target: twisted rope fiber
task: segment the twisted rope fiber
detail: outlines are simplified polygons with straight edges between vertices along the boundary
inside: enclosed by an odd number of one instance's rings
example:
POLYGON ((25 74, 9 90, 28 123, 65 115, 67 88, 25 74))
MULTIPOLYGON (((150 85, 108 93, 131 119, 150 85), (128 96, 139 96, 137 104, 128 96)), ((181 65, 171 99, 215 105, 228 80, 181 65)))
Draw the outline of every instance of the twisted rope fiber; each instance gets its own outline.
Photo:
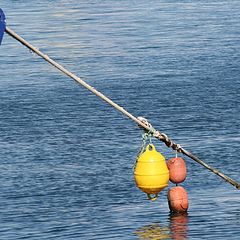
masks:
POLYGON ((116 109, 136 123, 148 132, 151 133, 154 137, 163 142, 169 147, 187 156, 203 166, 214 173, 222 178, 227 182, 234 186, 240 191, 240 184, 236 181, 210 166, 200 159, 180 146, 180 145, 175 143, 165 134, 155 130, 149 123, 142 120, 134 116, 127 111, 122 107, 117 104, 100 92, 80 78, 71 72, 66 69, 61 65, 56 62, 49 57, 38 49, 25 40, 8 27, 6 26, 5 32, 35 53, 41 57, 46 61, 52 65, 63 73, 71 78, 80 84, 91 92, 116 109))

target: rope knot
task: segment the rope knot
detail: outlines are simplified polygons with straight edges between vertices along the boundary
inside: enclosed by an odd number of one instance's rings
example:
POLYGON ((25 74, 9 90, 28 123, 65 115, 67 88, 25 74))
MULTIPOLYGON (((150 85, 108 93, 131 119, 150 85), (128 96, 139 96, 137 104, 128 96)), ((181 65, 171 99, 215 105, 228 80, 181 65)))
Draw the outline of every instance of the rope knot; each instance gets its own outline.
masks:
POLYGON ((177 151, 181 151, 182 148, 180 144, 174 144, 172 147, 173 149, 177 151))
POLYGON ((146 130, 143 126, 139 125, 138 126, 143 130, 146 132, 153 133, 153 135, 156 131, 146 118, 140 116, 136 118, 149 128, 149 131, 146 130))
POLYGON ((166 134, 162 133, 161 134, 163 137, 165 144, 169 147, 173 147, 174 143, 173 142, 166 134))

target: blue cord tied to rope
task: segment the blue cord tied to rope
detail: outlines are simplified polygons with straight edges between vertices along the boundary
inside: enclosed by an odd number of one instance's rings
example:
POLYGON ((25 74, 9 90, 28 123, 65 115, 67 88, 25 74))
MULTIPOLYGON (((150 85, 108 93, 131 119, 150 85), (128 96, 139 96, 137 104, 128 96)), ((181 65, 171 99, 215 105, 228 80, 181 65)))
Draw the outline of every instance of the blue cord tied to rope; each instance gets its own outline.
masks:
POLYGON ((144 124, 150 128, 150 129, 148 132, 146 129, 139 125, 139 127, 143 130, 145 131, 142 134, 142 143, 141 148, 137 156, 137 160, 141 154, 145 151, 147 145, 152 143, 152 138, 155 132, 156 131, 148 121, 146 118, 142 117, 138 117, 138 121, 139 120, 144 123, 144 124))
POLYGON ((146 118, 142 117, 138 117, 137 119, 144 123, 144 124, 150 128, 150 130, 148 131, 140 125, 138 125, 140 129, 141 129, 145 132, 142 133, 142 142, 141 147, 137 155, 135 163, 133 170, 134 172, 135 170, 135 168, 138 160, 141 155, 146 149, 147 145, 152 143, 152 138, 155 131, 155 130, 152 126, 148 121, 146 118))
POLYGON ((176 152, 181 152, 182 150, 182 148, 180 144, 177 144, 172 141, 165 133, 161 133, 153 128, 153 127, 146 118, 142 117, 138 117, 137 119, 139 120, 149 128, 149 131, 146 130, 146 129, 139 125, 140 129, 144 130, 146 136, 143 136, 143 138, 146 138, 148 135, 149 139, 150 137, 154 137, 159 139, 163 141, 166 145, 168 147, 173 148, 171 149, 178 151, 176 152))

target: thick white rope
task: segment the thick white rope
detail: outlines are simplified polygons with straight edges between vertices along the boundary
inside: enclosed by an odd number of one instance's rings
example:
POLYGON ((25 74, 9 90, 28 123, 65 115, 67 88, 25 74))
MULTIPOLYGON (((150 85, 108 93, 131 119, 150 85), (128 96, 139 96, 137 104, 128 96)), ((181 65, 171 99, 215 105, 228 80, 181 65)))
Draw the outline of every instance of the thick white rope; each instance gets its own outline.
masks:
POLYGON ((71 72, 66 69, 62 66, 35 47, 21 37, 8 27, 6 27, 5 32, 18 41, 52 65, 63 73, 70 77, 94 94, 106 102, 126 116, 135 122, 144 129, 148 132, 152 133, 154 137, 165 143, 169 147, 175 150, 184 154, 214 173, 222 178, 226 181, 234 186, 240 190, 240 184, 236 181, 215 169, 210 166, 189 152, 183 148, 178 144, 175 143, 165 134, 155 130, 152 126, 146 119, 142 118, 138 118, 134 116, 127 111, 122 107, 117 104, 100 92, 80 78, 71 72))

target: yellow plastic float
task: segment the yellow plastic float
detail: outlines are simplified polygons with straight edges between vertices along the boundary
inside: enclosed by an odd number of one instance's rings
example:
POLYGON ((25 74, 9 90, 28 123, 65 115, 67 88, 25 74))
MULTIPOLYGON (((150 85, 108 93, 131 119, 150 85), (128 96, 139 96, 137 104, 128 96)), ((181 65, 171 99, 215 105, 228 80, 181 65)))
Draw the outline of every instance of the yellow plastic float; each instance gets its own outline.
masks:
POLYGON ((147 194, 148 198, 153 201, 157 199, 159 192, 163 190, 167 185, 168 187, 169 177, 169 171, 167 166, 165 160, 164 156, 160 153, 156 151, 155 147, 153 144, 149 144, 146 148, 145 152, 142 153, 137 160, 134 171, 134 176, 137 187, 147 194))

